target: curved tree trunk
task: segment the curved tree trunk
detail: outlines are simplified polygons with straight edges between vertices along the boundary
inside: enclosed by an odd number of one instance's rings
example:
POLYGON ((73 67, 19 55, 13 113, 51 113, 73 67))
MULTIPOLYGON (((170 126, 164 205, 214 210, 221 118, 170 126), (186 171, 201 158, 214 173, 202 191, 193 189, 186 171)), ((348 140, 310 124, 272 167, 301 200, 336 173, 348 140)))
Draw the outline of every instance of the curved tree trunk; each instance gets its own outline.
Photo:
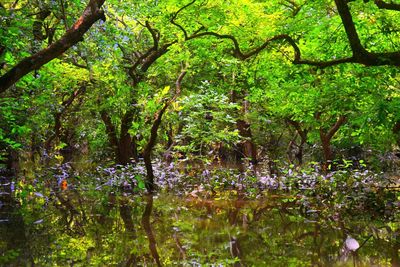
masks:
POLYGON ((136 152, 136 141, 128 132, 132 124, 133 118, 133 111, 127 111, 122 119, 120 133, 118 137, 117 131, 109 115, 105 110, 100 111, 101 118, 106 127, 106 132, 108 136, 109 142, 114 150, 116 163, 121 165, 125 165, 131 162, 132 159, 137 160, 138 156, 136 152))
POLYGON ((154 192, 154 174, 151 159, 151 154, 154 147, 155 146, 158 133, 158 129, 162 121, 162 117, 165 112, 169 106, 179 95, 181 91, 181 83, 183 79, 186 74, 186 71, 183 71, 179 76, 176 82, 176 91, 174 96, 164 104, 164 106, 155 114, 155 119, 152 126, 149 140, 143 151, 143 156, 147 173, 146 189, 150 192, 154 192))
MULTIPOLYGON (((347 120, 346 116, 343 115, 338 118, 333 126, 327 131, 322 127, 320 127, 320 137, 323 150, 324 161, 323 168, 324 172, 329 170, 329 169, 330 164, 332 169, 333 168, 332 164, 334 159, 334 156, 331 147, 331 141, 333 137, 339 129, 346 121, 347 120)), ((320 120, 321 113, 317 113, 315 116, 317 120, 320 120)))

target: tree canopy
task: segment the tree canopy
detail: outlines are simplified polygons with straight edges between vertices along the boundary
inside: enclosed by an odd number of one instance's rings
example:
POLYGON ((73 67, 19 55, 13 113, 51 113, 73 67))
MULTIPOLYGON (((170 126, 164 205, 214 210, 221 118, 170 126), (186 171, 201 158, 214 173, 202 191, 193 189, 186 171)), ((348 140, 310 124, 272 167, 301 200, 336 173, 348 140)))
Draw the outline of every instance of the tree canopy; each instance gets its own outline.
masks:
POLYGON ((291 0, 262 2, 254 0, 226 1, 174 0, 149 2, 131 1, 127 2, 90 0, 86 4, 79 1, 3 1, 0 7, 1 18, 0 57, 1 64, 0 79, 2 129, 1 133, 2 155, 9 155, 14 150, 64 157, 64 152, 86 147, 93 157, 108 157, 118 163, 125 164, 157 151, 159 155, 171 153, 177 157, 240 158, 251 158, 254 163, 266 156, 276 158, 294 151, 300 161, 299 150, 316 145, 322 148, 310 158, 331 163, 344 150, 360 145, 366 151, 371 148, 389 152, 397 148, 399 129, 398 67, 400 63, 398 15, 400 4, 393 1, 313 1, 291 0), (187 75, 179 83, 179 91, 175 83, 183 72, 187 75))

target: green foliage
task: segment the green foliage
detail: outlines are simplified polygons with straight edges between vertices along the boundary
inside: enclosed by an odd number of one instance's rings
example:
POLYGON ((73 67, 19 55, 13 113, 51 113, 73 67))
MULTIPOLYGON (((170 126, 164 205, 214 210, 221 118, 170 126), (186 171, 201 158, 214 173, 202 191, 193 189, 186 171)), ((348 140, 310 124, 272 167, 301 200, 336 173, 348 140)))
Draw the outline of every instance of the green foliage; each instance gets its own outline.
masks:
MULTIPOLYGON (((356 234, 359 241, 366 240, 359 252, 366 265, 385 265, 398 247, 398 182, 393 175, 367 172, 367 168, 387 170, 383 161, 390 156, 393 164, 399 164, 393 153, 399 150, 400 134, 396 129, 400 121, 400 79, 398 67, 344 64, 323 68, 292 64, 296 52, 287 41, 272 40, 262 51, 253 50, 275 35, 288 34, 298 46, 302 58, 316 61, 337 59, 352 56, 350 44, 334 1, 293 1, 225 0, 203 1, 176 0, 154 1, 127 1, 107 0, 104 9, 108 21, 96 23, 78 44, 41 68, 30 73, 0 96, 0 159, 2 166, 11 161, 21 169, 14 180, 10 181, 10 192, 0 192, 0 196, 11 196, 17 201, 18 214, 11 214, 16 224, 0 222, 0 264, 25 266, 28 259, 40 266, 60 265, 95 266, 108 265, 153 264, 143 217, 150 201, 140 197, 145 191, 146 170, 140 161, 126 166, 114 166, 125 125, 131 138, 140 158, 148 141, 155 118, 167 101, 172 100, 164 115, 159 129, 155 156, 163 155, 169 163, 153 160, 156 179, 162 190, 178 194, 185 200, 165 195, 155 198, 151 222, 162 263, 166 265, 232 265, 267 266, 334 265, 345 234, 356 234), (336 155, 335 170, 325 174, 321 169, 321 132, 328 132, 342 115, 347 119, 329 142, 336 155), (286 159, 301 137, 289 120, 296 122, 306 134, 303 165, 286 164, 286 159), (254 144, 260 163, 256 170, 233 160, 243 144, 254 144), (183 70, 187 72, 177 96, 175 81, 183 70), (238 122, 249 124, 247 136, 240 136, 238 122), (238 48, 243 53, 258 52, 244 60, 238 58, 238 48), (239 242, 243 249, 239 255, 234 255, 233 242, 239 242), (81 89, 81 93, 67 106, 68 99, 81 89), (171 44, 165 52, 158 49, 165 44, 171 44), (68 188, 61 188, 61 181, 68 181, 68 188), (219 168, 232 163, 236 168, 219 168), (108 114, 110 122, 105 121, 103 114, 108 114), (103 166, 94 171, 93 166, 103 166)), ((50 45, 49 32, 54 31, 53 42, 61 37, 80 15, 87 1, 20 1, 1 1, 0 10, 0 76, 23 59, 50 45), (49 15, 41 21, 38 14, 49 10, 49 15), (33 28, 42 22, 39 37, 33 28)), ((399 51, 399 12, 377 8, 374 1, 347 1, 362 45, 371 52, 399 51)), ((1 198, 1 209, 13 208, 1 198)))
MULTIPOLYGON (((329 142, 338 156, 347 157, 355 146, 364 151, 372 150, 381 153, 398 149, 399 138, 393 128, 399 120, 399 80, 398 67, 368 67, 352 64, 342 64, 322 69, 305 65, 293 65, 294 49, 283 41, 274 41, 245 61, 234 57, 234 50, 238 48, 245 54, 277 34, 289 34, 301 50, 301 57, 313 60, 328 60, 350 56, 351 52, 347 36, 333 1, 256 1, 252 0, 228 1, 194 1, 172 0, 147 3, 136 1, 125 2, 110 0, 104 7, 108 21, 98 23, 85 35, 85 39, 59 57, 33 73, 26 76, 1 99, 0 157, 4 160, 12 149, 26 154, 43 153, 45 146, 51 146, 51 157, 63 160, 62 152, 74 147, 78 149, 86 148, 85 156, 94 161, 113 161, 115 150, 99 112, 106 112, 110 117, 116 135, 120 135, 123 116, 133 112, 133 118, 128 132, 135 140, 139 156, 147 142, 155 115, 175 91, 174 83, 183 68, 189 73, 182 82, 182 93, 170 107, 164 117, 159 132, 157 151, 162 153, 172 142, 174 150, 207 157, 207 153, 220 142, 232 153, 234 147, 246 140, 238 134, 237 121, 242 119, 251 125, 252 137, 246 138, 272 155, 273 160, 280 160, 286 154, 288 145, 296 131, 286 123, 288 119, 296 121, 307 133, 308 160, 319 160, 320 132, 329 130, 341 115, 348 118, 329 142), (152 52, 166 44, 171 44, 165 53, 144 69, 137 67, 144 63, 144 55, 152 52), (64 110, 63 102, 82 85, 86 87, 85 93, 64 110), (60 131, 55 128, 56 115, 62 111, 60 131), (200 35, 207 31, 231 37, 218 39, 216 35, 200 35), (201 34, 195 38, 189 38, 197 33, 201 34), (236 48, 232 38, 238 42, 236 48)), ((0 47, 5 50, 0 56, 0 63, 4 63, 1 75, 22 59, 49 45, 48 30, 55 30, 54 40, 58 39, 76 20, 85 4, 81 1, 64 2, 50 1, 6 1, 0 9, 0 47), (39 22, 43 22, 41 28, 42 38, 38 39, 32 29, 39 22), (42 21, 38 18, 41 11, 51 12, 42 21)), ((396 51, 399 45, 398 15, 395 11, 379 9, 374 2, 352 1, 349 4, 361 42, 369 52, 396 51)))
POLYGON ((237 104, 230 102, 226 96, 209 89, 211 86, 208 81, 204 81, 201 89, 199 93, 188 96, 184 98, 177 104, 179 111, 179 117, 183 126, 182 131, 178 138, 178 147, 175 149, 191 152, 197 152, 201 155, 207 152, 212 145, 220 142, 229 146, 234 144, 240 140, 239 134, 235 127, 236 119, 235 121, 236 112, 239 107, 237 104))

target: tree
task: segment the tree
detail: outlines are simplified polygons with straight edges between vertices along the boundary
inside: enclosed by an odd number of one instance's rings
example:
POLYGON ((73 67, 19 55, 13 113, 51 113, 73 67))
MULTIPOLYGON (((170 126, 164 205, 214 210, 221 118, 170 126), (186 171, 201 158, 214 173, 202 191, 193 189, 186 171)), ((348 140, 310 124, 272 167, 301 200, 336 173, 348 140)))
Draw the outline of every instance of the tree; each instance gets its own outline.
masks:
MULTIPOLYGON (((59 40, 51 44, 46 48, 30 56, 23 59, 0 77, 0 93, 2 93, 24 76, 34 70, 38 69, 45 64, 57 57, 61 55, 72 46, 83 40, 83 36, 90 28, 94 23, 100 19, 105 20, 104 12, 101 8, 105 1, 103 0, 90 0, 82 14, 76 22, 65 33, 59 40)), ((4 52, 4 47, 1 51, 4 52)))
MULTIPOLYGON (((321 145, 320 161, 331 161, 339 148, 354 143, 389 148, 398 132, 396 110, 397 96, 393 89, 387 95, 383 90, 397 86, 394 81, 398 75, 398 5, 381 1, 270 1, 266 2, 242 0, 233 3, 225 1, 171 0, 153 3, 110 1, 105 11, 109 21, 87 32, 93 23, 105 15, 102 9, 104 1, 90 0, 79 20, 74 22, 70 17, 83 7, 79 3, 28 1, 4 4, 0 9, 1 13, 7 15, 1 22, 0 51, 3 64, 3 98, 2 151, 19 145, 30 146, 22 137, 29 131, 32 136, 31 148, 34 143, 56 148, 67 143, 61 133, 81 131, 92 134, 87 137, 99 159, 113 159, 116 163, 125 164, 137 159, 144 153, 149 162, 147 141, 151 139, 155 113, 160 110, 161 95, 166 96, 165 88, 175 80, 184 63, 191 75, 185 79, 186 88, 180 99, 171 105, 176 112, 164 112, 163 119, 169 126, 160 122, 156 128, 160 133, 164 129, 168 134, 159 134, 158 141, 168 143, 168 150, 184 152, 209 160, 213 157, 232 159, 234 149, 255 161, 277 146, 275 158, 282 156, 281 144, 292 149, 297 144, 296 157, 299 163, 303 161, 303 150, 308 148, 307 143, 321 145), (22 109, 13 113, 11 101, 17 101, 29 98, 22 109), (43 66, 47 65, 25 77, 15 88, 4 89, 32 70, 43 66), (375 144, 369 130, 386 132, 375 144), (374 75, 380 75, 379 81, 388 81, 384 87, 371 80, 374 75), (27 109, 41 112, 30 117, 21 115, 27 109), (69 101, 82 86, 86 87, 85 94, 80 92, 73 102, 69 101), (368 118, 387 113, 387 118, 379 120, 368 118), (73 125, 79 125, 79 130, 71 129, 73 125), (61 54, 59 59, 45 63, 61 54), (373 93, 367 87, 375 88, 377 92, 373 93), (86 31, 85 42, 80 42, 86 31), (12 15, 20 18, 18 24, 12 15), (204 149, 213 150, 209 155, 204 149), (59 28, 67 29, 64 34, 59 28)), ((150 150, 159 149, 154 140, 150 150)), ((85 139, 73 138, 70 143, 85 139)))
POLYGON ((158 130, 162 121, 162 118, 167 109, 176 99, 180 95, 181 91, 181 85, 182 81, 186 74, 186 71, 182 71, 176 81, 175 86, 176 86, 174 95, 169 99, 164 102, 162 108, 158 110, 154 116, 154 120, 151 127, 150 136, 148 141, 146 145, 143 150, 143 156, 145 165, 147 172, 147 177, 146 186, 149 192, 154 192, 154 176, 152 164, 151 159, 151 154, 155 145, 158 134, 158 130))

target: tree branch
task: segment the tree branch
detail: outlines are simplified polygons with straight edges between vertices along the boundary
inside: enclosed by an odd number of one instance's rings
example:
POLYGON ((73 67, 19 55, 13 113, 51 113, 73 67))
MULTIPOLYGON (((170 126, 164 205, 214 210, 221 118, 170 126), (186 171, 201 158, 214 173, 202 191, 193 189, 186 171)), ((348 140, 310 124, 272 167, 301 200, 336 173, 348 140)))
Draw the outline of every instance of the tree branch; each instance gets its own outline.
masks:
POLYGON ((298 14, 304 4, 302 5, 297 4, 295 1, 291 0, 287 0, 282 4, 292 10, 292 15, 295 16, 298 14))
POLYGON ((374 3, 379 7, 377 8, 391 10, 400 11, 400 4, 393 3, 392 1, 389 3, 384 2, 386 1, 378 0, 374 0, 374 3))
POLYGON ((337 119, 337 121, 335 123, 329 130, 326 134, 326 137, 329 139, 327 140, 331 140, 334 135, 339 129, 347 120, 346 116, 342 115, 337 119))
POLYGON ((360 40, 351 15, 348 5, 347 0, 335 0, 335 2, 337 9, 342 21, 347 37, 349 41, 352 52, 354 57, 366 55, 364 54, 368 53, 362 45, 360 40))
POLYGON ((307 129, 302 129, 300 123, 289 118, 287 118, 286 121, 295 128, 297 132, 300 136, 302 140, 306 140, 307 139, 307 135, 308 131, 307 129))
MULTIPOLYGON (((357 63, 362 64, 366 66, 378 66, 385 65, 400 66, 400 51, 390 52, 372 53, 366 50, 361 43, 350 12, 348 5, 348 1, 344 0, 335 0, 336 5, 344 27, 353 55, 347 62, 357 63)), ((377 2, 383 2, 381 1, 374 1, 377 2)))
POLYGON ((69 28, 66 17, 66 15, 64 1, 62 0, 60 0, 61 11, 62 15, 62 19, 64 23, 65 30, 68 30, 69 28))
POLYGON ((156 31, 158 30, 153 29, 148 21, 146 21, 145 24, 145 26, 151 34, 151 35, 153 39, 153 49, 156 50, 158 49, 159 41, 160 37, 158 32, 156 31))
POLYGON ((105 0, 90 0, 81 16, 75 23, 61 38, 61 39, 33 55, 22 60, 0 78, 0 93, 2 93, 24 76, 33 70, 39 69, 40 67, 61 55, 71 47, 77 43, 83 40, 83 36, 90 28, 94 23, 100 19, 105 20, 104 12, 100 9, 105 0))
POLYGON ((210 36, 220 39, 229 40, 233 45, 233 50, 231 55, 241 60, 245 60, 249 58, 257 55, 269 46, 272 41, 284 41, 292 47, 294 51, 294 58, 292 61, 293 64, 298 64, 309 65, 323 68, 345 63, 355 63, 367 66, 380 66, 385 65, 400 66, 400 51, 375 53, 368 52, 362 45, 356 29, 346 0, 335 0, 336 5, 344 26, 352 51, 352 55, 353 56, 324 61, 306 59, 302 59, 300 49, 292 37, 286 34, 277 35, 272 37, 259 46, 250 50, 249 52, 243 52, 238 41, 233 35, 216 33, 208 31, 200 32, 204 27, 201 28, 191 35, 188 34, 184 27, 175 21, 178 13, 192 4, 192 2, 180 9, 174 15, 171 20, 171 23, 180 29, 185 37, 185 40, 190 40, 203 37, 210 36))
POLYGON ((76 98, 77 98, 86 91, 86 84, 84 84, 78 89, 72 92, 68 98, 62 101, 61 106, 61 110, 53 114, 54 120, 54 125, 53 129, 54 131, 53 135, 49 137, 45 144, 45 150, 50 151, 51 144, 52 142, 55 138, 59 138, 61 134, 62 120, 63 115, 64 115, 67 110, 72 104, 76 98))
POLYGON ((176 100, 176 99, 179 95, 181 91, 181 83, 186 74, 186 71, 183 71, 179 76, 175 84, 176 84, 176 94, 169 100, 165 102, 163 107, 155 114, 155 118, 151 129, 151 135, 149 141, 144 150, 144 154, 146 154, 150 153, 153 148, 154 147, 157 136, 157 132, 159 127, 161 123, 162 117, 165 112, 171 103, 176 100))
MULTIPOLYGON (((155 29, 153 29, 148 21, 146 21, 144 26, 150 33, 152 37, 153 41, 153 45, 149 48, 143 54, 137 52, 134 56, 139 56, 132 64, 128 69, 128 74, 133 80, 134 84, 138 83, 143 79, 143 75, 154 62, 163 55, 167 52, 169 47, 177 42, 177 40, 170 42, 160 46, 159 41, 160 43, 160 37, 159 32, 155 29)), ((127 53, 120 45, 120 48, 123 52, 125 58, 131 61, 127 55, 127 53)))
POLYGON ((81 87, 73 92, 68 99, 64 100, 61 105, 63 106, 63 112, 68 108, 79 95, 83 94, 86 90, 86 85, 82 85, 81 87))
POLYGON ((186 41, 188 39, 188 35, 186 30, 179 24, 175 22, 175 20, 181 11, 185 9, 196 2, 196 0, 194 0, 192 1, 186 5, 182 7, 176 12, 173 15, 170 20, 171 23, 176 26, 183 32, 186 41))

